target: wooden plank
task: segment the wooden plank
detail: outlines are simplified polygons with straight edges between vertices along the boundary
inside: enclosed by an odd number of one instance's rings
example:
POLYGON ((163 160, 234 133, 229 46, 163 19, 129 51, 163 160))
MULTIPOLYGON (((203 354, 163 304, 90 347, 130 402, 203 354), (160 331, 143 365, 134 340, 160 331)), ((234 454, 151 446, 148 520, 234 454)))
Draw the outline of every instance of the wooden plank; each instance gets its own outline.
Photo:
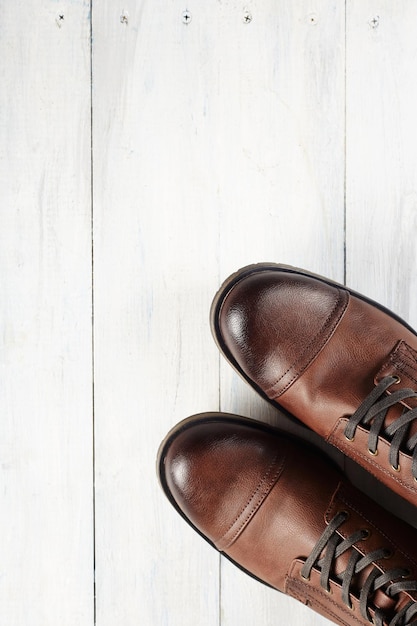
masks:
MULTIPOLYGON (((347 26, 347 279, 349 285, 388 307, 417 328, 417 301, 415 297, 417 278, 416 236, 417 232, 417 174, 415 166, 415 148, 417 137, 415 114, 417 103, 417 40, 415 34, 415 3, 410 0, 402 0, 394 5, 387 1, 355 0, 348 3, 347 26)), ((383 504, 417 526, 415 511, 376 482, 369 481, 369 491, 383 504)), ((356 477, 356 469, 352 466, 352 476, 356 477)))
POLYGON ((96 518, 97 625, 210 626, 219 622, 218 554, 190 529, 172 508, 156 482, 155 461, 158 445, 172 425, 191 414, 218 408, 218 356, 207 325, 210 301, 218 282, 216 181, 212 174, 214 160, 210 85, 204 82, 204 68, 210 67, 212 29, 205 31, 211 9, 207 6, 194 14, 191 25, 183 22, 184 5, 179 2, 139 2, 131 0, 124 3, 124 13, 113 3, 97 3, 93 11, 94 61, 94 176, 95 330, 96 518))
POLYGON ((92 625, 94 614, 93 576, 92 431, 90 138, 90 31, 88 2, 60 4, 46 0, 29 3, 20 0, 3 4, 0 46, 1 83, 0 154, 1 182, 0 241, 1 343, 2 367, 0 391, 1 413, 0 427, 1 493, 0 624, 10 626, 92 625))
MULTIPOLYGON (((324 0, 319 2, 269 2, 251 1, 249 9, 253 20, 248 24, 243 22, 236 3, 224 3, 224 16, 218 26, 223 36, 215 52, 219 69, 214 91, 219 92, 217 137, 219 147, 216 162, 216 178, 219 182, 218 202, 220 207, 219 248, 220 274, 222 278, 246 264, 262 261, 280 262, 305 268, 342 281, 344 272, 344 9, 342 4, 324 0)), ((327 622, 296 602, 253 581, 224 561, 222 565, 222 626, 286 623, 295 624, 323 624, 327 622)), ((305 430, 277 417, 276 411, 259 398, 222 359, 221 376, 221 406, 223 410, 267 421, 312 441, 341 462, 341 458, 305 430)))

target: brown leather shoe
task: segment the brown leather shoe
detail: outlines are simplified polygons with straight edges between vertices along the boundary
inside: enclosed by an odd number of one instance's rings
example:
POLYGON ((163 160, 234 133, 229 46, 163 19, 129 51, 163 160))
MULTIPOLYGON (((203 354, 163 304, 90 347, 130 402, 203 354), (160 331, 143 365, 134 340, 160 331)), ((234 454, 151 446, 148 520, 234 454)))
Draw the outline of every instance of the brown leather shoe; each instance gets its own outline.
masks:
POLYGON ((344 480, 337 469, 317 452, 257 421, 224 414, 203 414, 186 419, 171 430, 161 445, 158 456, 158 467, 160 482, 171 503, 193 528, 243 570, 264 583, 297 599, 337 624, 350 625, 404 626, 417 623, 417 531, 390 515, 344 480))
POLYGON ((413 504, 417 504, 417 334, 404 321, 383 307, 341 285, 302 270, 273 264, 261 264, 242 269, 225 281, 213 302, 211 316, 213 334, 222 352, 241 375, 258 391, 279 407, 283 407, 305 424, 370 472, 383 483, 413 504))

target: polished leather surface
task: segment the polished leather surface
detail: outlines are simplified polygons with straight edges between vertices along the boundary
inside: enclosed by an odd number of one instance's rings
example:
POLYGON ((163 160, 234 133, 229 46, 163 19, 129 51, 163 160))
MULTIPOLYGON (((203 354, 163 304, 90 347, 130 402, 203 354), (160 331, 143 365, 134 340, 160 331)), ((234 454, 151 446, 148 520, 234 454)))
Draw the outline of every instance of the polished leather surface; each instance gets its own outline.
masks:
MULTIPOLYGON (((306 425, 365 468, 386 485, 413 504, 417 506, 417 483, 411 472, 412 460, 410 454, 401 449, 399 468, 394 470, 389 458, 390 443, 387 438, 380 438, 377 455, 368 452, 368 430, 360 425, 352 442, 343 435, 347 421, 378 382, 389 374, 398 377, 399 383, 394 387, 417 389, 417 336, 408 326, 388 311, 346 288, 301 270, 261 265, 237 274, 227 280, 218 295, 212 313, 212 322, 216 339, 225 356, 246 379, 277 405, 286 409, 306 425)), ((384 425, 391 423, 401 413, 403 406, 389 409, 384 425)), ((417 419, 410 427, 410 436, 417 431, 417 419)), ((415 399, 403 401, 405 406, 415 406, 415 399)))
MULTIPOLYGON (((415 580, 417 576, 417 531, 387 513, 348 483, 334 466, 320 453, 253 420, 222 414, 202 414, 188 419, 176 426, 161 445, 158 462, 161 482, 167 496, 185 519, 208 540, 251 575, 302 602, 337 624, 350 625, 370 624, 361 614, 358 599, 362 586, 375 567, 382 573, 398 567, 407 572, 407 580, 415 580), (302 575, 303 565, 329 523, 341 511, 347 512, 347 518, 337 531, 339 536, 347 538, 360 529, 368 533, 368 538, 361 538, 349 549, 334 560, 329 583, 330 591, 325 590, 320 580, 321 567, 316 562, 307 581, 302 575), (382 548, 387 550, 386 557, 369 564, 363 572, 355 576, 352 584, 351 609, 342 601, 339 574, 345 570, 352 552, 356 550, 365 556, 382 548)), ((372 594, 369 606, 371 620, 376 605, 387 612, 387 624, 405 604, 417 600, 416 591, 402 591, 391 599, 383 587, 372 594)))

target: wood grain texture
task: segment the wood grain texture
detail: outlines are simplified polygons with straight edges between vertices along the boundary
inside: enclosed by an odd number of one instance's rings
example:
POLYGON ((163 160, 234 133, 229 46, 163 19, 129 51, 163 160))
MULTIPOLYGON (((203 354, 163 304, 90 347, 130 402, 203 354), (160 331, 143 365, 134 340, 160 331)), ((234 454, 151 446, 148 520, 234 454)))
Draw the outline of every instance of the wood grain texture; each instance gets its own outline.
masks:
POLYGON ((171 512, 155 490, 153 459, 158 441, 169 426, 192 412, 217 409, 221 392, 222 410, 246 412, 246 402, 253 403, 255 413, 261 402, 247 391, 232 395, 240 383, 223 363, 220 390, 218 359, 208 328, 208 309, 221 275, 251 261, 285 255, 284 261, 311 266, 341 278, 343 274, 344 97, 343 56, 343 19, 323 11, 321 30, 315 30, 319 16, 303 10, 293 11, 286 3, 251 6, 252 21, 245 24, 243 8, 233 2, 202 8, 199 2, 188 4, 189 22, 185 24, 179 2, 163 12, 163 20, 152 20, 163 7, 126 5, 123 14, 104 6, 94 11, 94 173, 96 463, 97 623, 135 623, 138 613, 146 624, 245 623, 270 619, 277 613, 291 621, 306 614, 296 604, 246 580, 252 591, 248 596, 236 570, 222 570, 222 584, 219 588, 217 559, 171 512), (328 51, 321 52, 323 35, 334 56, 331 80, 324 73, 328 51), (328 122, 338 119, 338 128, 323 126, 323 115, 328 122), (326 175, 331 182, 322 192, 319 180, 326 175), (290 30, 294 39, 287 51, 290 30))
MULTIPOLYGON (((415 113, 417 105, 417 68, 415 62, 417 51, 414 20, 415 4, 408 0, 394 6, 391 2, 362 1, 348 3, 347 22, 347 92, 346 105, 347 117, 346 240, 347 284, 390 308, 417 328, 416 272, 417 268, 416 238, 417 234, 417 179, 416 158, 417 132, 415 122, 415 113)), ((360 482, 377 500, 412 524, 417 525, 416 511, 375 481, 361 474, 360 482)), ((348 468, 352 478, 356 477, 357 469, 353 465, 348 468)))
POLYGON ((199 74, 211 52, 204 25, 210 10, 207 5, 200 20, 196 14, 192 30, 182 23, 183 4, 161 2, 125 2, 126 21, 120 21, 120 10, 109 3, 96 6, 93 14, 94 36, 94 181, 96 454, 97 626, 124 624, 210 626, 219 622, 219 557, 179 517, 163 495, 156 480, 155 459, 159 443, 170 427, 192 413, 218 408, 218 356, 207 324, 210 299, 218 283, 216 182, 209 154, 213 150, 207 111, 207 86, 199 74))
POLYGON ((93 621, 93 542, 92 421, 90 133, 89 11, 82 3, 73 4, 63 11, 64 23, 58 26, 58 4, 45 0, 27 4, 23 2, 2 3, 0 50, 1 83, 0 154, 1 177, 0 244, 1 340, 0 501, 0 625, 5 626, 91 625, 93 621))
MULTIPOLYGON (((343 281, 344 259, 344 6, 326 1, 310 3, 251 2, 252 23, 236 22, 236 5, 230 4, 223 20, 224 38, 218 43, 217 52, 222 61, 218 79, 224 97, 220 102, 216 134, 223 139, 223 149, 218 151, 216 176, 219 183, 220 226, 219 230, 220 248, 219 265, 222 278, 241 267, 258 261, 274 261, 307 268, 343 281), (237 43, 228 55, 224 51, 229 39, 237 43)), ((222 565, 222 624, 228 626, 283 623, 317 624, 317 617, 291 600, 255 583, 225 561, 222 565)), ((306 430, 277 416, 277 412, 255 395, 222 358, 221 369, 221 409, 267 421, 295 433, 311 439, 306 430)))
POLYGON ((415 4, 407 0, 394 7, 390 2, 367 2, 351 2, 348 15, 348 36, 347 151, 347 261, 349 281, 392 309, 415 326, 417 322, 416 281, 417 256, 416 252, 417 212, 416 194, 417 174, 415 153, 417 138, 415 115, 417 100, 417 69, 415 63, 417 47, 413 21, 415 4))
POLYGON ((223 559, 178 516, 164 496, 156 478, 155 459, 160 441, 174 424, 191 414, 219 409, 265 420, 313 442, 334 458, 360 487, 417 527, 416 512, 301 427, 280 416, 235 374, 217 351, 207 322, 211 301, 222 280, 245 264, 263 261, 290 263, 343 282, 388 306, 417 327, 416 281, 417 173, 415 165, 417 85, 415 3, 411 0, 314 0, 221 0, 217 2, 126 0, 123 5, 105 0, 17 0, 1 3, 0 50, 0 281, 1 307, 0 532, 0 626, 115 626, 275 626, 279 624, 322 626, 329 623, 300 604, 254 581, 223 559))

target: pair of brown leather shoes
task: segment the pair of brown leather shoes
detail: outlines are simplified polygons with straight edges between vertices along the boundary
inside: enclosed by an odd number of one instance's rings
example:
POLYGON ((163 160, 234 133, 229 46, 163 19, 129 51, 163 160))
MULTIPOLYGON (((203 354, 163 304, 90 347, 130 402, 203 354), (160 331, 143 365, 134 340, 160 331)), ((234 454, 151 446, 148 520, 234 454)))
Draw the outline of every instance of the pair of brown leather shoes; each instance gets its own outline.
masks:
MULTIPOLYGON (((417 531, 394 517, 353 487, 323 455, 260 422, 232 415, 208 413, 190 417, 173 428, 162 443, 158 455, 158 470, 162 487, 175 508, 201 535, 247 573, 302 602, 339 625, 406 626, 417 623, 417 531)), ((406 323, 380 305, 332 281, 283 265, 261 264, 242 269, 225 281, 212 303, 211 320, 214 338, 225 357, 253 388, 279 408, 285 409, 412 504, 417 506, 417 335, 406 323)))

